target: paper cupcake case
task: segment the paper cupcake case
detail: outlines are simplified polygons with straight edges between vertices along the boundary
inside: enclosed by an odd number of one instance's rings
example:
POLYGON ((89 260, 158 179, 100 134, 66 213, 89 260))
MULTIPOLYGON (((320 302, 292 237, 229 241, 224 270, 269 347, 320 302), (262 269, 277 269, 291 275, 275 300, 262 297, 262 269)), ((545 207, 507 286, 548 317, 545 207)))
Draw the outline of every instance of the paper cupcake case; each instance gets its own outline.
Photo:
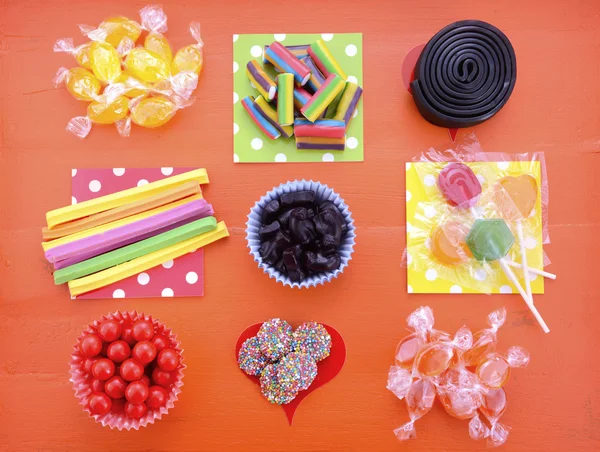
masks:
POLYGON ((186 366, 183 362, 183 350, 175 334, 162 323, 143 313, 118 311, 103 316, 88 325, 80 334, 71 355, 70 366, 70 378, 75 394, 84 410, 97 422, 112 429, 124 430, 138 429, 161 419, 174 405, 182 391, 184 371, 186 366), (149 411, 145 416, 139 419, 129 419, 123 413, 117 414, 110 412, 105 415, 92 415, 87 405, 87 398, 91 394, 90 381, 82 367, 86 358, 81 355, 78 344, 82 337, 87 334, 96 333, 100 323, 109 319, 130 321, 134 322, 141 319, 145 319, 153 324, 156 334, 160 334, 169 339, 170 347, 177 351, 181 360, 177 373, 177 378, 171 387, 166 405, 158 410, 149 411))
POLYGON ((349 208, 341 197, 326 185, 310 180, 295 180, 275 187, 260 199, 251 210, 248 217, 246 233, 247 245, 254 260, 264 272, 281 284, 294 288, 307 288, 325 284, 338 277, 349 264, 354 249, 356 234, 356 228, 349 208), (313 275, 300 282, 293 282, 287 277, 267 263, 263 261, 259 251, 261 243, 258 232, 261 226, 261 221, 264 207, 271 201, 279 198, 282 194, 306 190, 310 190, 316 192, 316 202, 332 201, 342 214, 346 222, 348 230, 338 250, 341 260, 341 264, 335 271, 313 275))

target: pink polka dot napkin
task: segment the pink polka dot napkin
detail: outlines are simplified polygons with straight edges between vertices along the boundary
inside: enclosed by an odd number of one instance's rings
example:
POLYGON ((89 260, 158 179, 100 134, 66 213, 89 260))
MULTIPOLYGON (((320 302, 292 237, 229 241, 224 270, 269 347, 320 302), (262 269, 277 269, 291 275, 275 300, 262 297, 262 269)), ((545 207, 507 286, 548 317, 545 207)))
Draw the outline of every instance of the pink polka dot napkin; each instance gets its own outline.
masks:
MULTIPOLYGON (((203 250, 201 249, 151 269, 110 285, 76 297, 80 299, 129 298, 176 297, 196 297, 204 295, 204 263, 203 250)), ((72 169, 72 200, 73 204, 133 187, 142 185, 189 171, 196 168, 86 168, 82 169, 72 169)))

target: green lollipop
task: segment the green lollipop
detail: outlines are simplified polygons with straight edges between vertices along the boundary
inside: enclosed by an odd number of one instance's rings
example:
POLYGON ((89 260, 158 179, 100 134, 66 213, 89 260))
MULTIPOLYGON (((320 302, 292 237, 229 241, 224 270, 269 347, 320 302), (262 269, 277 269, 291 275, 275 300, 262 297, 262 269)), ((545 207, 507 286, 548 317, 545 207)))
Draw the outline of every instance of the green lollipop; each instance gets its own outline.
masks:
POLYGON ((515 242, 515 238, 506 223, 503 219, 477 219, 466 237, 466 243, 475 258, 479 261, 492 261, 500 259, 506 256, 515 242))

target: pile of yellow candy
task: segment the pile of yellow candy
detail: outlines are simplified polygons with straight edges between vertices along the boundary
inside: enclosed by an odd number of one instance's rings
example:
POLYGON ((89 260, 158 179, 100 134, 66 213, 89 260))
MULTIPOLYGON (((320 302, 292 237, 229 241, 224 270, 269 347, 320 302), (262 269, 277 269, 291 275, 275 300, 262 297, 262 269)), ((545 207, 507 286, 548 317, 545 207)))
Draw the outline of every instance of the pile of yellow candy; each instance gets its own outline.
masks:
POLYGON ((68 122, 67 131, 80 138, 87 136, 93 124, 115 124, 120 135, 129 136, 132 122, 142 127, 153 128, 163 126, 175 115, 176 111, 192 104, 191 96, 197 85, 199 75, 203 67, 203 43, 200 37, 200 25, 194 22, 190 23, 190 32, 196 43, 180 48, 174 55, 170 45, 164 34, 167 30, 167 18, 161 7, 153 5, 140 10, 140 23, 122 16, 109 18, 96 27, 80 25, 81 32, 91 40, 76 48, 71 38, 59 39, 54 46, 54 52, 64 52, 72 55, 80 66, 69 69, 61 67, 54 78, 55 86, 65 85, 75 99, 89 102, 86 116, 75 117, 68 122), (143 31, 147 32, 142 45, 135 45, 143 31))

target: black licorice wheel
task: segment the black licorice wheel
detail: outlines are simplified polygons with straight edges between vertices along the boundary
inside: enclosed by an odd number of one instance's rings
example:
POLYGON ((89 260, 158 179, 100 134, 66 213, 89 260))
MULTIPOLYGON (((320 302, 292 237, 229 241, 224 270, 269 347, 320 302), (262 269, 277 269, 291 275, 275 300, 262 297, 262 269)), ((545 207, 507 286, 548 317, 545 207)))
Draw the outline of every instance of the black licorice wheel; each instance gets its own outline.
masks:
POLYGON ((475 20, 464 20, 448 25, 439 32, 428 42, 420 56, 415 69, 415 77, 411 84, 412 95, 419 111, 426 120, 435 125, 450 128, 461 128, 474 126, 487 120, 497 113, 508 100, 514 88, 516 80, 516 58, 514 50, 508 38, 497 28, 490 24, 475 20))

